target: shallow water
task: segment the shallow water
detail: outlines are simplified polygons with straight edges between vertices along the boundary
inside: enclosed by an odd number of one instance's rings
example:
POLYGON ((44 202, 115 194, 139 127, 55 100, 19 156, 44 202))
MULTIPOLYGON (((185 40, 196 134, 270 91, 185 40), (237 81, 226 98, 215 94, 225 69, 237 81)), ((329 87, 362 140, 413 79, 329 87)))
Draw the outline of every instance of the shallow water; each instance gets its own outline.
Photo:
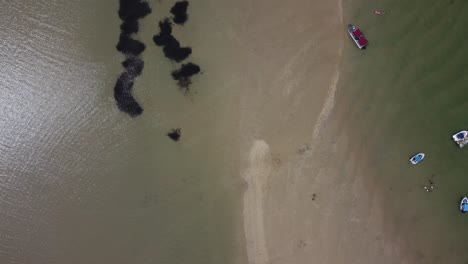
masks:
MULTIPOLYGON (((187 25, 174 31, 180 39, 193 48, 192 61, 201 65, 204 74, 194 78, 193 90, 185 96, 169 75, 177 66, 164 58, 160 49, 153 44, 151 39, 158 29, 157 22, 169 13, 170 3, 150 2, 154 12, 141 21, 138 37, 148 46, 143 54, 145 67, 134 87, 134 94, 144 109, 143 116, 133 119, 118 111, 113 96, 113 87, 121 69, 120 62, 125 58, 115 50, 119 35, 118 1, 0 1, 0 56, 2 63, 0 70, 0 227, 0 263, 226 263, 243 250, 233 232, 241 222, 237 215, 242 187, 237 171, 237 148, 224 143, 232 140, 236 128, 235 117, 229 118, 236 95, 230 76, 218 66, 210 52, 223 52, 232 48, 223 33, 212 34, 206 40, 197 36, 205 32, 220 31, 224 23, 230 23, 234 16, 201 16, 204 6, 191 4, 187 25), (182 141, 174 143, 164 134, 177 126, 182 128, 182 141)), ((210 13, 223 6, 205 2, 210 13)))
POLYGON ((359 51, 350 39, 345 44, 345 56, 339 92, 339 100, 348 113, 340 113, 354 129, 355 147, 366 150, 369 157, 366 166, 372 173, 371 180, 379 185, 384 195, 388 225, 408 253, 417 256, 421 263, 465 263, 468 259, 466 244, 468 240, 468 218, 457 211, 461 197, 468 194, 468 179, 466 175, 468 168, 468 149, 459 149, 451 139, 452 134, 467 127, 468 93, 466 87, 468 72, 468 35, 467 22, 468 4, 464 1, 382 1, 378 3, 360 0, 346 2, 348 14, 345 22, 350 22, 360 27, 369 40, 368 50, 359 51), (426 159, 416 166, 410 166, 408 159, 417 152, 426 152, 426 159), (434 192, 428 193, 422 187, 428 186, 431 179, 435 184, 434 192), (380 17, 372 14, 374 9, 382 9, 387 13, 380 17))

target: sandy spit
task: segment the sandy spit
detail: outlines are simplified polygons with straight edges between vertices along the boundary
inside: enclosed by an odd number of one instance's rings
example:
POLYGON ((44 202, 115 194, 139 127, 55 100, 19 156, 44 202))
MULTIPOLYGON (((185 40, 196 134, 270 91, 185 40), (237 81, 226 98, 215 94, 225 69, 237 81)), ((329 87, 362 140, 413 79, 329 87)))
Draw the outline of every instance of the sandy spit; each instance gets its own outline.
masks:
POLYGON ((405 258, 406 253, 398 243, 399 238, 393 236, 381 207, 381 198, 368 178, 369 171, 364 166, 362 149, 349 136, 335 112, 339 106, 336 102, 336 92, 345 87, 339 77, 346 30, 341 1, 299 1, 259 0, 245 5, 243 14, 244 30, 235 33, 237 43, 245 43, 242 83, 243 88, 240 100, 240 135, 241 174, 247 186, 244 196, 244 230, 248 263, 253 264, 278 263, 363 263, 413 263, 405 258))

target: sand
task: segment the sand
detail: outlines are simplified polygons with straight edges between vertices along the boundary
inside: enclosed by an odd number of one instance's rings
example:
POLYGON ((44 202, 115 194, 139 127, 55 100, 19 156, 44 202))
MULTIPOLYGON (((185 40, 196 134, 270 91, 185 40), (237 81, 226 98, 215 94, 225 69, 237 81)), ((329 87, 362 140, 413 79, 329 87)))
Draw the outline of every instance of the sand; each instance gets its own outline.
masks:
POLYGON ((391 222, 385 216, 379 195, 363 162, 362 147, 350 137, 335 111, 342 112, 334 100, 337 89, 346 89, 346 85, 340 81, 340 70, 346 33, 341 1, 253 1, 245 12, 245 30, 234 37, 240 42, 250 42, 246 46, 244 86, 241 94, 240 143, 240 154, 243 161, 241 173, 247 187, 244 196, 244 230, 248 262, 252 264, 287 263, 416 263, 413 255, 403 250, 405 246, 402 239, 393 235, 391 222))
POLYGON ((265 188, 268 181, 268 177, 271 172, 271 155, 269 147, 263 140, 256 140, 252 146, 249 155, 249 163, 247 171, 245 173, 245 179, 248 184, 248 188, 244 196, 244 225, 246 236, 246 245, 249 261, 252 263, 268 263, 268 254, 264 228, 264 212, 265 188))

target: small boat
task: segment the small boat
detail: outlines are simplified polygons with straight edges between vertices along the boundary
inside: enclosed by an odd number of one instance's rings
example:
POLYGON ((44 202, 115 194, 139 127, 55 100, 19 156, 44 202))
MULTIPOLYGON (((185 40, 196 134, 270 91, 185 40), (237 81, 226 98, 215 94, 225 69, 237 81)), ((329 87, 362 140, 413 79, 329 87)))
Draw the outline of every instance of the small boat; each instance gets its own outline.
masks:
POLYGON ((385 12, 379 10, 375 10, 374 9, 373 14, 381 16, 385 14, 385 12))
POLYGON ((365 49, 368 43, 366 38, 365 38, 360 30, 351 24, 349 24, 348 27, 348 32, 351 37, 359 49, 365 49))
POLYGON ((464 213, 468 212, 468 197, 464 196, 466 197, 463 197, 460 203, 460 210, 463 214, 464 213))
POLYGON ((410 162, 414 165, 418 164, 420 162, 424 159, 425 155, 424 153, 419 153, 410 158, 410 162))
POLYGON ((452 136, 453 140, 458 144, 460 148, 463 148, 467 143, 468 145, 468 131, 462 131, 458 132, 452 136))

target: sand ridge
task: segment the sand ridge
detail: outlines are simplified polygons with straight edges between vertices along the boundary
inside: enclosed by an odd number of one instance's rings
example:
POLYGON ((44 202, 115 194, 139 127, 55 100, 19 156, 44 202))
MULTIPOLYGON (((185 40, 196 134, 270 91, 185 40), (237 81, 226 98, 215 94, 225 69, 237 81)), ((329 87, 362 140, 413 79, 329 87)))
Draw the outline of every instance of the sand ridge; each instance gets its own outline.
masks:
POLYGON ((406 263, 401 248, 395 245, 395 241, 387 227, 379 195, 373 189, 372 183, 366 181, 362 175, 368 173, 362 165, 362 151, 358 144, 354 144, 345 130, 340 129, 341 123, 334 115, 336 94, 341 87, 340 72, 343 44, 346 34, 341 0, 333 2, 306 1, 298 0, 286 3, 276 0, 251 2, 249 13, 254 13, 266 9, 269 18, 275 17, 275 23, 261 17, 249 20, 250 31, 235 35, 241 39, 255 40, 250 52, 244 79, 246 88, 241 100, 241 157, 244 161, 241 174, 247 186, 244 196, 244 229, 248 262, 252 264, 277 263, 406 263))
MULTIPOLYGON (((272 168, 275 162, 271 152, 270 146, 262 139, 255 138, 249 139, 248 148, 248 158, 246 162, 246 167, 242 175, 247 185, 247 189, 244 195, 244 227, 246 242, 246 247, 249 263, 261 264, 270 263, 269 252, 267 248, 267 239, 265 231, 265 221, 264 217, 269 214, 265 213, 266 201, 269 195, 275 195, 268 192, 267 187, 272 168)), ((303 61, 317 45, 317 39, 309 38, 303 46, 300 42, 298 51, 293 51, 292 57, 287 59, 284 67, 279 66, 283 74, 279 74, 280 78, 277 82, 284 85, 286 96, 290 96, 294 98, 294 91, 301 83, 301 76, 297 77, 296 69, 304 66, 303 61)), ((317 141, 320 130, 333 110, 335 94, 339 77, 338 60, 334 59, 332 67, 333 74, 331 77, 327 75, 322 78, 331 78, 331 81, 322 80, 323 84, 329 83, 328 87, 324 93, 326 97, 322 106, 313 130, 313 137, 312 141, 317 141)), ((249 124, 249 129, 255 131, 261 130, 259 120, 254 118, 249 124)), ((341 57, 342 47, 340 45, 338 55, 333 57, 341 57)), ((296 98, 293 103, 297 107, 300 103, 296 98)), ((260 97, 263 87, 260 87, 257 91, 260 97)), ((307 160, 304 156, 302 164, 307 160)), ((278 238, 273 233, 272 238, 278 238)), ((291 190, 296 187, 290 185, 291 190)), ((317 36, 320 36, 325 33, 321 33, 317 36)), ((299 108, 296 111, 304 110, 299 108)), ((283 89, 280 85, 278 88, 283 89)), ((255 99, 260 100, 256 96, 255 99)), ((275 259, 279 258, 275 255, 275 259)))
POLYGON ((248 258, 249 263, 268 264, 268 252, 266 246, 266 241, 264 227, 264 213, 263 206, 265 197, 264 192, 265 185, 271 170, 271 154, 268 144, 262 140, 255 140, 251 147, 249 155, 249 164, 248 168, 243 176, 248 186, 244 196, 244 220, 248 258))
MULTIPOLYGON (((266 63, 279 66, 272 67, 271 71, 281 71, 274 83, 280 94, 284 94, 287 99, 290 113, 315 110, 317 113, 316 120, 310 128, 312 132, 312 138, 307 140, 306 152, 319 141, 319 134, 333 110, 336 90, 339 78, 339 65, 342 52, 342 44, 332 44, 338 48, 328 57, 333 59, 325 64, 329 65, 322 72, 320 69, 326 61, 318 54, 319 39, 330 34, 326 32, 331 28, 327 28, 323 31, 316 31, 317 35, 313 37, 307 37, 301 44, 301 41, 296 42, 298 49, 291 49, 291 57, 281 58, 266 63), (313 101, 314 105, 323 105, 319 108, 311 109, 300 108, 303 103, 300 99, 302 91, 295 91, 303 89, 309 78, 309 72, 300 69, 308 66, 304 62, 307 57, 314 59, 318 63, 309 70, 318 70, 311 79, 316 79, 318 84, 325 87, 319 90, 319 98, 313 101)), ((244 228, 247 252, 249 263, 261 264, 275 262, 270 259, 267 240, 265 216, 272 216, 265 209, 269 197, 275 196, 269 189, 270 174, 281 164, 281 157, 275 157, 265 139, 254 135, 263 130, 261 116, 249 113, 253 112, 261 112, 266 110, 260 107, 269 98, 261 98, 266 89, 273 88, 260 85, 254 89, 249 86, 248 97, 253 100, 250 105, 244 101, 245 109, 250 111, 246 115, 244 128, 249 132, 245 134, 252 135, 244 140, 245 147, 248 157, 245 162, 245 168, 241 174, 247 185, 244 197, 244 228)), ((341 1, 337 1, 338 7, 324 7, 319 4, 312 4, 310 9, 323 9, 338 16, 331 29, 336 30, 337 26, 342 20, 342 14, 341 1)), ((311 153, 304 153, 295 164, 296 168, 289 168, 288 177, 298 177, 303 166, 310 157, 311 153)), ((308 22, 298 21, 296 26, 289 19, 281 20, 299 31, 307 28, 309 22, 313 25, 313 20, 308 22)), ((275 102, 273 106, 276 112, 271 112, 266 115, 281 115, 282 105, 275 102)), ((249 13, 255 13, 256 8, 263 9, 262 3, 257 2, 257 6, 251 3, 249 13)), ((285 185, 292 191, 297 187, 293 184, 298 181, 295 179, 285 185)), ((265 32, 265 26, 254 26, 267 36, 271 34, 265 32)), ((302 8, 298 0, 297 6, 289 10, 292 17, 296 8, 302 8)), ((254 47, 251 51, 257 56, 259 51, 254 47)), ((307 10, 304 14, 305 21, 309 20, 307 10)), ((264 37, 263 41, 271 43, 270 39, 264 37)), ((327 41, 336 42, 338 40, 333 38, 327 41)), ((276 239, 278 235, 272 234, 271 238, 276 239)), ((306 129, 303 138, 308 138, 306 129)), ((271 10, 272 15, 278 10, 271 10)), ((290 30, 288 27, 281 30, 290 30)), ((287 5, 291 7, 297 4, 287 5)), ((278 14, 283 14, 282 10, 278 14)), ((276 31, 281 31, 277 27, 276 31)), ((290 212, 292 216, 295 212, 290 212)))

